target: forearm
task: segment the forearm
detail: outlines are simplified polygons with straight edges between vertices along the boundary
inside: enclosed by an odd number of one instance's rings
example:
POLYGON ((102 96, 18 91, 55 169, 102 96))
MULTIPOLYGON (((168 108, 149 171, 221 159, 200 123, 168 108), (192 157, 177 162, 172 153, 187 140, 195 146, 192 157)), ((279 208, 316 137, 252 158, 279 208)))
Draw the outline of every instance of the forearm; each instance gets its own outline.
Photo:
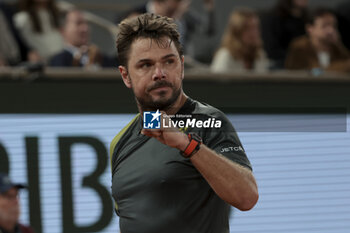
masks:
POLYGON ((255 179, 250 170, 236 163, 231 161, 223 156, 218 154, 204 145, 202 145, 200 150, 194 154, 191 158, 192 163, 208 182, 213 189, 217 194, 220 197, 225 201, 235 207, 241 210, 249 210, 255 205, 258 199, 258 191, 255 179))

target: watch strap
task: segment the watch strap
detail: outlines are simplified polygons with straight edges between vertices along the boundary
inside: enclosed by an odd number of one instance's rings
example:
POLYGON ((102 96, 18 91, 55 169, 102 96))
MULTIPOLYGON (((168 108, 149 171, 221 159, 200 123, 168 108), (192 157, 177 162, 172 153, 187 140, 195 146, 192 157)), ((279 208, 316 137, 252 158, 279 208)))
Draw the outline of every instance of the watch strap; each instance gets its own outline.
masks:
POLYGON ((190 141, 185 150, 181 152, 181 155, 185 157, 185 158, 189 158, 193 156, 200 148, 200 146, 202 142, 202 140, 197 134, 193 133, 189 133, 188 136, 188 137, 190 141))

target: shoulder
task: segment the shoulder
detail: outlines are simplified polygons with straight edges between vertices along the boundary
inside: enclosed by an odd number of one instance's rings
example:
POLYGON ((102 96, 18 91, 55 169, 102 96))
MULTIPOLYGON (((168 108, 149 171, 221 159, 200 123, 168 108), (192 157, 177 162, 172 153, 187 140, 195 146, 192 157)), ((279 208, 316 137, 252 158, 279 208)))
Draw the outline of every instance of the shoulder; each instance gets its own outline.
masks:
POLYGON ((193 117, 197 117, 205 120, 210 119, 221 122, 221 127, 219 128, 232 128, 233 130, 233 127, 231 123, 226 116, 222 111, 206 103, 201 102, 194 100, 192 100, 195 105, 195 107, 192 113, 193 115, 193 117))
POLYGON ((112 160, 113 151, 114 153, 115 148, 120 141, 122 141, 123 136, 125 136, 126 135, 128 131, 132 130, 133 127, 138 121, 140 117, 140 114, 137 114, 120 132, 115 136, 111 142, 110 147, 110 156, 112 160))
POLYGON ((215 55, 215 56, 229 58, 231 57, 231 55, 228 49, 224 47, 221 47, 217 52, 215 55))
POLYGON ((50 66, 57 66, 66 64, 65 65, 67 66, 72 64, 72 61, 73 57, 71 53, 65 50, 62 50, 62 51, 54 55, 50 60, 50 66))
POLYGON ((195 100, 191 99, 193 100, 191 100, 195 107, 193 111, 193 114, 200 114, 209 116, 222 115, 223 113, 218 109, 206 103, 195 100))
POLYGON ((211 71, 216 72, 227 72, 233 70, 235 65, 233 57, 232 57, 230 52, 227 48, 223 47, 222 47, 215 53, 211 67, 211 71))
POLYGON ((230 121, 223 112, 212 106, 205 103, 194 101, 196 105, 193 113, 193 117, 198 117, 196 116, 201 115, 204 117, 201 119, 209 119, 216 122, 219 121, 221 122, 220 127, 212 127, 208 129, 198 129, 195 131, 203 140, 203 144, 204 144, 211 149, 231 160, 244 166, 251 170, 252 168, 250 163, 245 153, 244 149, 236 132, 233 126, 230 121))

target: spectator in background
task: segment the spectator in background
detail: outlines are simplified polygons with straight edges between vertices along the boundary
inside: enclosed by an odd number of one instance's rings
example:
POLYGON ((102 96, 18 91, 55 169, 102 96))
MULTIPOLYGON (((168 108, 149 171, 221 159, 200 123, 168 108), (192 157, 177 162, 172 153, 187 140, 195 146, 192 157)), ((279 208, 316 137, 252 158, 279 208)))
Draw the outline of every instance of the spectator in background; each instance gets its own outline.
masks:
POLYGON ((349 52, 342 43, 337 28, 337 21, 335 16, 331 10, 323 8, 317 8, 310 16, 310 18, 306 27, 307 35, 299 38, 292 42, 286 60, 286 69, 302 69, 311 70, 315 68, 337 71, 350 71, 350 56, 349 52))
POLYGON ((157 15, 166 16, 172 18, 174 18, 181 36, 181 42, 185 50, 185 54, 194 57, 196 53, 195 48, 195 43, 199 43, 194 40, 194 36, 199 33, 205 37, 209 37, 214 36, 215 32, 215 23, 214 6, 215 0, 202 0, 205 14, 200 15, 197 11, 188 10, 192 0, 149 0, 144 4, 140 6, 134 8, 124 14, 125 15, 118 20, 120 21, 124 18, 135 16, 145 13, 153 13, 157 15))
POLYGON ((289 45, 292 40, 300 36, 305 34, 305 25, 307 18, 307 12, 308 0, 279 0, 276 6, 270 11, 266 13, 261 16, 262 37, 264 42, 264 47, 268 57, 271 61, 271 69, 283 69, 288 48, 289 45))
POLYGON ((20 4, 21 12, 17 13, 14 17, 15 25, 20 32, 22 36, 30 47, 31 47, 39 53, 43 61, 47 61, 51 56, 59 51, 63 48, 63 39, 59 31, 59 12, 57 8, 54 0, 20 0, 20 4))
POLYGON ((15 28, 14 24, 12 19, 14 14, 14 9, 9 5, 0 1, 0 66, 13 66, 17 65, 22 62, 28 60, 32 62, 35 62, 39 60, 38 54, 35 52, 30 50, 21 37, 15 28))
POLYGON ((65 46, 60 52, 53 56, 49 63, 51 65, 49 66, 67 67, 75 66, 76 67, 112 67, 112 66, 116 67, 117 65, 116 59, 109 58, 108 56, 101 54, 98 48, 94 45, 89 43, 89 26, 82 12, 78 10, 74 9, 67 12, 61 31, 65 42, 65 46))
POLYGON ((268 70, 269 63, 264 51, 263 51, 260 33, 259 19, 254 10, 241 8, 233 11, 230 17, 225 33, 224 33, 221 46, 215 55, 210 69, 214 72, 236 72, 249 71, 262 72, 268 70))
POLYGON ((16 184, 12 183, 9 177, 5 173, 0 173, 0 233, 33 233, 34 231, 29 227, 23 225, 19 223, 20 209, 20 205, 18 196, 19 194, 19 190, 25 187, 20 184, 16 184))

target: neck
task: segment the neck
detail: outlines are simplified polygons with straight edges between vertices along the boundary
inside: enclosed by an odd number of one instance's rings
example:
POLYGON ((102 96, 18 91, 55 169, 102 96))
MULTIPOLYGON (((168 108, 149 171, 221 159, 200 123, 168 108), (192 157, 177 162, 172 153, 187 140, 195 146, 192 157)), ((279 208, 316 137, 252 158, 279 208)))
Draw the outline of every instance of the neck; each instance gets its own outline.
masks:
MULTIPOLYGON (((175 102, 167 107, 168 108, 162 109, 160 110, 164 111, 167 115, 173 115, 177 113, 184 104, 186 101, 188 97, 186 96, 184 92, 181 92, 181 93, 175 102)), ((139 103, 137 103, 137 106, 140 113, 143 117, 143 113, 144 111, 141 107, 139 103)))

